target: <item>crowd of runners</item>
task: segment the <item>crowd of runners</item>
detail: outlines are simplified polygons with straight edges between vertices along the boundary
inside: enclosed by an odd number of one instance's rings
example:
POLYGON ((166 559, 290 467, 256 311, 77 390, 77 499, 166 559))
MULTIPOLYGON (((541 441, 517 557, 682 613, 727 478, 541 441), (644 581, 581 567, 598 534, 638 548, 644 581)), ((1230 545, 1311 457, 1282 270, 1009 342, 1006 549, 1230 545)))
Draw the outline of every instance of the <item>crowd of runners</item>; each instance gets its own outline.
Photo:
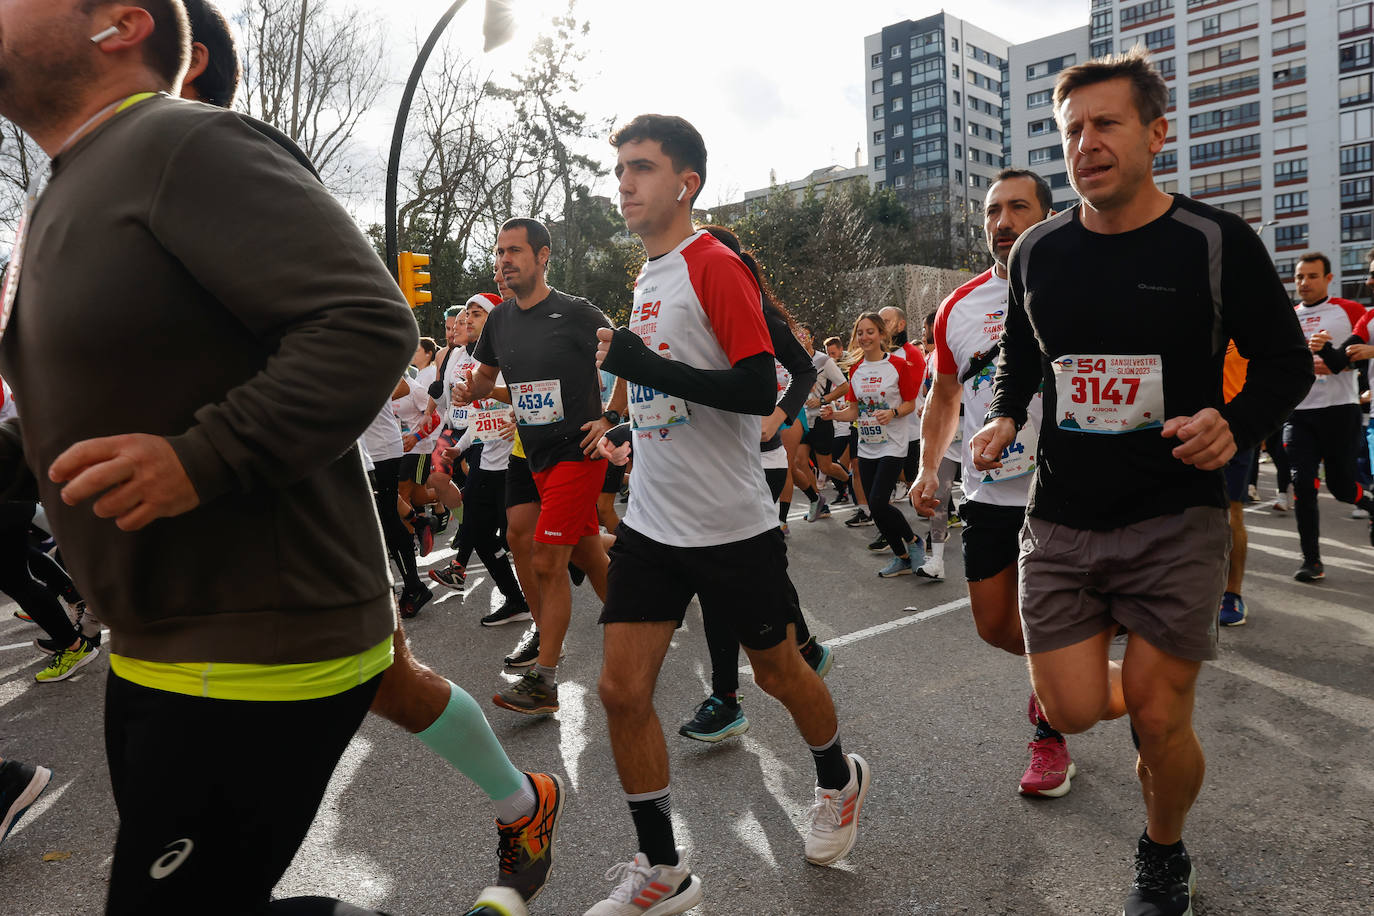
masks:
MULTIPOLYGON (((1149 162, 1165 140, 1166 86, 1137 52, 1065 69, 1053 97, 1080 206, 1054 214, 1049 185, 1031 170, 1005 169, 987 191, 983 219, 992 264, 925 316, 863 305, 844 329, 798 324, 729 229, 692 224, 708 168, 705 141, 680 117, 641 114, 612 135, 622 215, 647 252, 625 327, 615 328, 598 305, 546 284, 554 244, 544 223, 516 216, 497 230, 492 287, 446 309, 443 342, 420 336, 392 278, 291 141, 230 109, 239 78, 231 29, 209 2, 188 0, 189 36, 175 2, 115 7, 65 0, 0 15, 3 31, 71 58, 65 71, 0 61, 0 108, 54 156, 51 181, 31 199, 4 285, 0 587, 41 631, 39 683, 61 682, 107 653, 107 754, 119 821, 108 913, 356 913, 333 900, 270 897, 309 827, 340 755, 368 710, 398 723, 479 786, 492 801, 500 844, 496 881, 472 912, 519 913, 546 886, 569 792, 559 775, 521 770, 505 754, 485 715, 555 715, 573 588, 585 581, 602 602, 600 702, 636 842, 587 916, 664 916, 692 909, 708 887, 673 832, 667 746, 653 691, 670 642, 696 597, 712 671, 711 692, 694 710, 665 711, 685 739, 724 742, 750 727, 737 693, 741 646, 759 687, 785 706, 815 764, 814 803, 801 852, 814 865, 835 865, 855 847, 864 812, 874 768, 851 748, 881 739, 844 731, 824 681, 835 654, 811 635, 787 568, 788 512, 804 496, 807 530, 871 541, 877 579, 943 580, 950 528, 962 526, 962 568, 979 637, 1028 663, 1029 757, 1018 790, 1047 798, 1069 793, 1075 770, 1065 736, 1128 714, 1146 806, 1125 916, 1190 914, 1195 875, 1181 836, 1205 766, 1192 721, 1194 682, 1222 627, 1244 624, 1244 504, 1256 501, 1257 462, 1266 453, 1280 477, 1272 508, 1296 516, 1304 583, 1322 578, 1316 484, 1367 516, 1372 431, 1364 440, 1371 311, 1329 294, 1331 261, 1316 251, 1297 259, 1295 308, 1255 231, 1238 217, 1155 188, 1149 162), (441 589, 463 590, 474 553, 503 601, 480 626, 520 625, 503 664, 521 676, 462 688, 414 658, 402 629, 441 589), (228 741, 293 760, 287 772, 254 775, 214 750, 228 741), (98 295, 110 306, 73 336, 72 306, 98 295), (303 516, 328 535, 303 547, 283 531, 303 516), (122 400, 107 382, 116 373, 158 396, 122 400), (169 335, 206 344, 185 359, 165 346, 169 335), (420 576, 424 558, 447 543, 452 559, 420 576), (1107 650, 1126 632, 1124 659, 1107 650)), ((11 759, 0 763, 0 838, 48 784, 48 768, 11 759)), ((919 584, 873 584, 901 609, 919 584)))

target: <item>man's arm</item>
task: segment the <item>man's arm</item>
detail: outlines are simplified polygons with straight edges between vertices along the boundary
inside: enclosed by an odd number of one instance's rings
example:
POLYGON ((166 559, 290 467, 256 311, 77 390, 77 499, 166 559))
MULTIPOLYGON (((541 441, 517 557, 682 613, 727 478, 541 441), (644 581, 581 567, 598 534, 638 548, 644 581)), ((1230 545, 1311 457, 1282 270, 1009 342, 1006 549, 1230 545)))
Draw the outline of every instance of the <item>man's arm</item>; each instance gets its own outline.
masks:
POLYGON ((954 440, 959 425, 962 388, 957 376, 937 371, 926 400, 921 426, 921 474, 938 475, 940 462, 954 440))
POLYGON ((789 386, 777 400, 776 407, 782 410, 785 422, 794 422, 817 378, 817 372, 809 356, 796 338, 786 320, 770 310, 765 310, 764 314, 775 356, 792 377, 789 386))
POLYGON ((1014 251, 1008 267, 1009 289, 1006 319, 1000 341, 993 397, 989 412, 1009 417, 1017 430, 1026 424, 1029 401, 1041 386, 1043 369, 1040 349, 1024 305, 1025 291, 1021 279, 1021 254, 1019 244, 1014 251))
POLYGON ((775 407, 776 377, 771 353, 761 352, 742 359, 726 370, 699 369, 678 361, 665 359, 650 351, 637 334, 626 328, 599 330, 598 366, 620 378, 705 406, 727 411, 760 416, 770 415, 775 407))

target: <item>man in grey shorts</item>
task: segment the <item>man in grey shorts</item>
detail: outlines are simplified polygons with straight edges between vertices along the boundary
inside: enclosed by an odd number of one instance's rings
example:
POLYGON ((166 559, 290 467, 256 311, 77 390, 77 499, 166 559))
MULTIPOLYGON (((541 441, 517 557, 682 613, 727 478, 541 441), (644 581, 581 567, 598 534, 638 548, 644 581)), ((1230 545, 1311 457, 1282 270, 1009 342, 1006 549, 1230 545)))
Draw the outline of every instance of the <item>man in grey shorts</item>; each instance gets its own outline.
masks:
POLYGON ((1168 134, 1166 86, 1142 49, 1061 71, 1052 97, 1072 183, 1083 203, 1023 232, 1010 254, 1008 306, 992 403, 983 428, 970 443, 976 469, 991 470, 1026 420, 1026 406, 1044 383, 1039 463, 1020 545, 1020 609, 1033 686, 1049 724, 1071 734, 1129 712, 1139 751, 1137 770, 1147 805, 1146 829, 1137 844, 1135 881, 1123 907, 1124 916, 1185 916, 1192 913, 1194 870, 1182 842, 1183 822, 1203 782, 1204 760, 1192 723, 1195 683, 1202 661, 1213 657, 1230 537, 1221 469, 1238 449, 1251 448, 1303 397, 1313 378, 1310 355, 1269 257, 1254 231, 1237 216, 1155 188, 1150 166, 1168 134), (1228 404, 1222 399, 1222 364, 1228 338, 1250 362, 1245 385, 1228 404), (1123 662, 1108 662, 1108 649, 1120 624, 1131 632, 1123 662))

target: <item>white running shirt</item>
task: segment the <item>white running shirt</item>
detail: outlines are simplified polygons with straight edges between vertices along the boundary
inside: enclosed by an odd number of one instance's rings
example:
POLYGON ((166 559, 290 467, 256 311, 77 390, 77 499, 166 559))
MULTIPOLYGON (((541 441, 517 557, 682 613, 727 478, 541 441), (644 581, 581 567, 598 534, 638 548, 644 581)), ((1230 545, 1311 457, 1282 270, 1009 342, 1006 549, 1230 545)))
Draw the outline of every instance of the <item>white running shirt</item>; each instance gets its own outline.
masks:
MULTIPOLYGON (((1343 298, 1329 298, 1310 307, 1300 303, 1295 308, 1305 340, 1323 329, 1330 335, 1333 346, 1338 346, 1355 333, 1355 328, 1365 316, 1365 310, 1357 303, 1343 298)), ((1311 389, 1295 410, 1308 410, 1359 402, 1358 377, 1352 365, 1336 375, 1317 375, 1311 389)))
POLYGON ((908 449, 910 426, 904 417, 896 417, 885 425, 878 424, 873 414, 881 410, 896 410, 902 402, 915 399, 919 392, 920 378, 906 361, 893 354, 888 354, 883 359, 874 361, 861 360, 850 369, 850 390, 846 394, 847 400, 859 406, 858 428, 859 434, 858 457, 868 459, 887 457, 905 457, 908 449))

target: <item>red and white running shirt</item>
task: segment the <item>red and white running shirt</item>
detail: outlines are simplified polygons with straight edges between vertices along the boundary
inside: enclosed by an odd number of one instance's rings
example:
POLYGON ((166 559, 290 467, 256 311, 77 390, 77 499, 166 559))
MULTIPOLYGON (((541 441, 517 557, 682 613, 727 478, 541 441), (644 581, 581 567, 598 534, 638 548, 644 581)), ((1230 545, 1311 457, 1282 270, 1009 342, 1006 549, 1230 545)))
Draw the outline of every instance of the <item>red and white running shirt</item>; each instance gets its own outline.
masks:
MULTIPOLYGON (((689 403, 631 382, 630 411, 634 427, 634 484, 624 522, 639 533, 670 547, 698 547, 729 543, 754 537, 778 525, 759 456, 760 418, 689 403)), ((763 315, 759 289, 747 267, 732 251, 705 231, 698 231, 670 252, 646 262, 636 281, 629 327, 657 354, 706 370, 725 370, 749 356, 774 352, 763 315)))
MULTIPOLYGON (((1037 392, 1028 406, 1027 422, 1002 457, 1003 469, 983 473, 974 468, 969 445, 980 428, 992 401, 996 359, 991 361, 963 383, 963 446, 959 449, 965 498, 990 505, 1025 506, 1038 458, 1038 436, 1043 410, 1043 395, 1037 392)), ((962 378, 974 360, 986 355, 1000 340, 1006 317, 1008 282, 989 269, 951 293, 937 311, 934 327, 936 371, 962 378)))
POLYGON ((900 416, 884 425, 877 422, 876 413, 882 410, 896 410, 902 402, 916 399, 919 392, 921 377, 915 373, 909 363, 893 353, 873 362, 864 358, 850 369, 850 388, 846 395, 847 400, 858 405, 859 415, 857 422, 859 458, 906 457, 911 425, 900 416))
MULTIPOLYGON (((1333 346, 1337 346, 1355 333, 1355 329, 1365 317, 1365 310, 1358 303, 1342 298, 1330 297, 1314 305, 1298 304, 1295 308, 1304 337, 1309 339, 1316 332, 1325 331, 1330 335, 1333 346)), ((1314 383, 1306 396, 1295 410, 1306 410, 1346 404, 1358 404, 1359 398, 1357 374, 1352 367, 1332 375, 1317 375, 1314 383)))

